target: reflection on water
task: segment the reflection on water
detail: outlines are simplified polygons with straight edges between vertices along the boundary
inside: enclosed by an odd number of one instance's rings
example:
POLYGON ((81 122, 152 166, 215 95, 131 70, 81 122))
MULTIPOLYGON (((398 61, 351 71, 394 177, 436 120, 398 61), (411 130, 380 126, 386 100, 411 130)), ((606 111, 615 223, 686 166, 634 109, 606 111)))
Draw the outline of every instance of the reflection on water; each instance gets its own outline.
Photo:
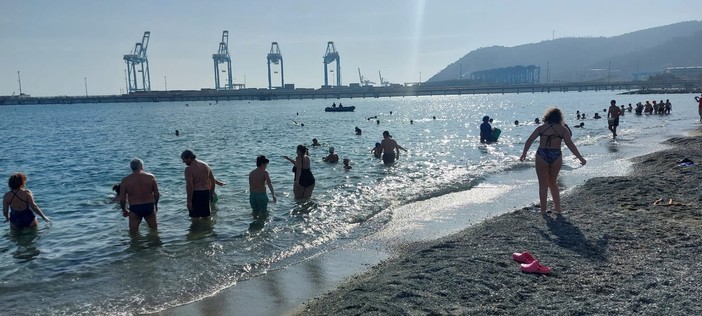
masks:
POLYGON ((37 229, 31 228, 16 230, 10 230, 9 234, 7 235, 12 242, 18 247, 13 251, 11 253, 14 258, 20 260, 17 262, 26 262, 31 261, 37 257, 40 253, 40 250, 36 247, 35 242, 40 239, 40 235, 37 229))
POLYGON ((186 239, 189 241, 195 241, 203 239, 207 237, 214 236, 214 228, 215 220, 210 217, 208 218, 192 219, 190 227, 186 239))

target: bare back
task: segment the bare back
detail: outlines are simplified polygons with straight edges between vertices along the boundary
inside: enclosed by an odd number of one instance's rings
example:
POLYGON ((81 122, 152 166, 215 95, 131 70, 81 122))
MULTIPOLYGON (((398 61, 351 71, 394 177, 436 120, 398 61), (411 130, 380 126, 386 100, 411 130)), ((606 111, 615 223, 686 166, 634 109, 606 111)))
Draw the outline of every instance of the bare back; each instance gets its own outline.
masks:
POLYGON ((23 188, 19 188, 21 189, 9 191, 4 195, 3 204, 9 206, 12 210, 17 211, 23 211, 27 209, 34 203, 32 193, 28 190, 23 188))
POLYGON ((265 169, 257 168, 250 172, 249 177, 250 192, 259 193, 266 193, 266 189, 265 187, 270 181, 268 172, 265 169))
POLYGON ((212 190, 214 187, 214 177, 212 172, 210 168, 207 164, 203 162, 198 160, 194 160, 190 165, 186 167, 184 171, 187 185, 192 185, 191 190, 195 191, 206 190, 212 190))
POLYGON ((539 148, 561 149, 561 141, 566 137, 570 137, 570 133, 566 127, 561 124, 555 124, 545 123, 535 130, 535 132, 540 138, 539 148))
POLYGON ((388 153, 394 153, 396 149, 398 146, 397 142, 393 139, 389 138, 386 138, 381 141, 381 145, 383 152, 388 153))
POLYGON ((129 205, 136 205, 156 202, 159 198, 159 191, 155 176, 149 173, 141 172, 136 172, 129 175, 122 180, 120 187, 120 201, 125 201, 128 199, 129 205))

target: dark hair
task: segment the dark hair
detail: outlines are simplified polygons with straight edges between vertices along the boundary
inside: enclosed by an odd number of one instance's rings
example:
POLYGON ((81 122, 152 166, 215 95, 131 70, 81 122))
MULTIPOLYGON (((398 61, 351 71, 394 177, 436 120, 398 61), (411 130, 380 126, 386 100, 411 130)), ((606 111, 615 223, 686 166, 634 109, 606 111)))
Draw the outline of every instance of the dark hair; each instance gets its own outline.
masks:
POLYGON ((189 150, 184 150, 181 155, 181 159, 196 158, 196 156, 193 151, 189 150))
POLYGON ((120 194, 120 184, 115 184, 116 185, 113 185, 112 189, 117 193, 115 194, 120 194))
POLYGON ((299 153, 307 154, 308 152, 308 151, 307 147, 301 144, 297 146, 296 152, 299 153))
POLYGON ((551 124, 559 124, 563 122, 563 116, 561 111, 557 108, 553 107, 554 108, 549 108, 546 112, 543 120, 551 124))
POLYGON ((257 157, 256 161, 256 165, 257 167, 261 167, 262 165, 270 163, 269 162, 269 160, 263 155, 261 155, 257 157))
POLYGON ((16 190, 20 188, 26 183, 27 179, 26 175, 23 173, 14 173, 9 177, 8 181, 8 185, 12 190, 16 190))

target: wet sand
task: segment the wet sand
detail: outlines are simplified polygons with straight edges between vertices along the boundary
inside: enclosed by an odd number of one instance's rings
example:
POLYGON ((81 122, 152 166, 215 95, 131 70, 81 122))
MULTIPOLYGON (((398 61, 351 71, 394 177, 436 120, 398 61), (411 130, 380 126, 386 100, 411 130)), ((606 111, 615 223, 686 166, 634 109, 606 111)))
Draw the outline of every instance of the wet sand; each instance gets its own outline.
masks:
POLYGON ((702 256, 702 189, 702 136, 669 139, 666 143, 670 149, 635 158, 631 173, 626 176, 593 178, 564 197, 562 202, 565 215, 539 214, 538 207, 525 208, 484 221, 456 234, 433 241, 406 245, 396 257, 384 261, 363 274, 353 277, 333 291, 310 301, 295 311, 301 315, 350 315, 367 314, 390 315, 447 314, 470 315, 538 315, 543 314, 566 315, 630 314, 657 315, 702 315, 702 256), (512 252, 530 251, 538 261, 554 270, 548 275, 525 274, 520 271, 520 265, 511 258, 512 252), (678 162, 686 157, 698 164, 686 167, 678 167, 678 162))

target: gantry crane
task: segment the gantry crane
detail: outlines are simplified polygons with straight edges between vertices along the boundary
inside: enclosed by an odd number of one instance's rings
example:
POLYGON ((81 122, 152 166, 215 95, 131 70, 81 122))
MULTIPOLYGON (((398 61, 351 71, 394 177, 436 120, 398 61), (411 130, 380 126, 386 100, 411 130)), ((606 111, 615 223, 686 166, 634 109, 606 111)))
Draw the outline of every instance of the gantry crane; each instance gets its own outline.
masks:
POLYGON ((363 86, 371 86, 376 83, 367 79, 363 76, 362 76, 360 68, 358 68, 359 82, 360 85, 363 86))
POLYGON ((272 88, 271 73, 271 62, 276 65, 280 64, 281 89, 284 87, 284 75, 283 58, 281 53, 277 42, 272 42, 270 51, 267 56, 268 72, 268 84, 269 82, 268 88, 270 89, 272 88))
POLYGON ((150 36, 150 31, 145 31, 141 43, 137 42, 134 49, 133 53, 122 56, 126 63, 128 76, 127 85, 128 93, 140 91, 150 91, 150 75, 147 54, 146 55, 150 36), (141 72, 141 88, 139 88, 137 72, 141 72), (141 68, 137 70, 137 65, 141 68))
POLYGON ((214 69, 215 89, 220 90, 224 89, 227 90, 231 90, 233 87, 231 61, 230 55, 228 49, 228 31, 224 30, 222 34, 222 39, 219 45, 218 52, 212 56, 214 63, 214 69), (219 64, 227 62, 227 70, 223 69, 222 72, 226 72, 228 81, 223 88, 220 84, 220 75, 219 64))
POLYGON ((339 54, 336 50, 333 41, 329 41, 327 47, 326 52, 323 58, 324 68, 324 86, 328 86, 328 64, 335 61, 336 63, 336 86, 341 86, 340 60, 339 54))
POLYGON ((379 70, 378 74, 379 72, 379 77, 381 86, 388 87, 386 86, 390 86, 390 85, 389 81, 385 80, 382 76, 381 72, 379 70))

